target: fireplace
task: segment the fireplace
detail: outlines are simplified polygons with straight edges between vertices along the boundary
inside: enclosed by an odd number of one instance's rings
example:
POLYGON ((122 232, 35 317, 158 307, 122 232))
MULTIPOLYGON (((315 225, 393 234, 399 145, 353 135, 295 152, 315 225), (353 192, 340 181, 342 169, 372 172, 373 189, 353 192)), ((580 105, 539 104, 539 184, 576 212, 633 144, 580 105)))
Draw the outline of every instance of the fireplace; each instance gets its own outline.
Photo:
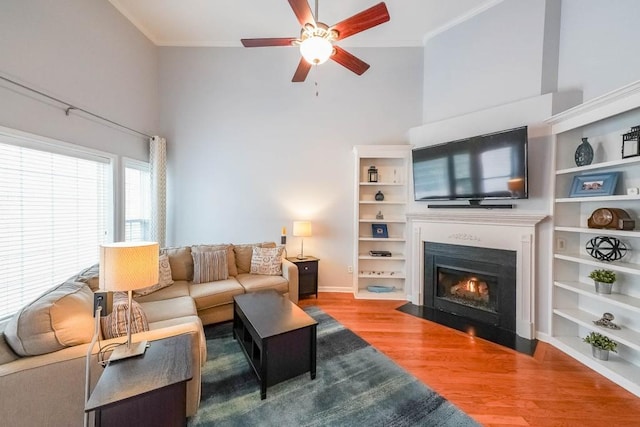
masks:
POLYGON ((517 259, 515 251, 424 241, 424 306, 500 329, 505 331, 516 332, 516 265, 517 259))

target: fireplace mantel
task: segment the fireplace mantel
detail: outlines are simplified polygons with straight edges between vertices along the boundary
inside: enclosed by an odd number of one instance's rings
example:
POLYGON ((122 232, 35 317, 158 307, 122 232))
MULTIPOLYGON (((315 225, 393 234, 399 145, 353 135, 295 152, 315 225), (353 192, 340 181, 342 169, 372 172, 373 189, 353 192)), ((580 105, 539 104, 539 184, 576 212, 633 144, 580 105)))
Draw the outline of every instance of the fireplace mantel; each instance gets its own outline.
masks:
POLYGON ((409 248, 410 272, 411 278, 410 282, 414 285, 411 295, 412 303, 422 305, 424 284, 424 241, 516 251, 517 256, 516 303, 516 334, 530 340, 535 338, 535 291, 536 283, 535 270, 536 225, 547 218, 547 214, 535 212, 506 212, 502 210, 483 210, 479 212, 471 209, 462 211, 453 209, 432 211, 425 213, 408 213, 407 218, 410 225, 409 248))
POLYGON ((443 223, 485 224, 489 224, 511 226, 534 226, 545 219, 549 215, 542 213, 530 213, 497 211, 489 209, 479 212, 470 209, 463 212, 458 210, 441 210, 425 213, 408 213, 406 218, 410 221, 423 221, 443 223))

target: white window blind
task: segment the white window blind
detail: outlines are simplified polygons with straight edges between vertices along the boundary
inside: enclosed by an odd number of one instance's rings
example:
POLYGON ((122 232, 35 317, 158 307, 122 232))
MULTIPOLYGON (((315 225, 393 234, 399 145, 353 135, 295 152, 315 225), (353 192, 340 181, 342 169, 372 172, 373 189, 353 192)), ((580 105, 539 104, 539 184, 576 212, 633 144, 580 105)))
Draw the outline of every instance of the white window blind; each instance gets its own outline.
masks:
POLYGON ((151 194, 149 164, 142 162, 131 160, 125 160, 125 241, 150 241, 151 202, 151 194))
POLYGON ((67 155, 0 142, 0 318, 10 315, 48 289, 98 261, 98 249, 100 244, 105 242, 110 214, 110 159, 91 155, 67 155))

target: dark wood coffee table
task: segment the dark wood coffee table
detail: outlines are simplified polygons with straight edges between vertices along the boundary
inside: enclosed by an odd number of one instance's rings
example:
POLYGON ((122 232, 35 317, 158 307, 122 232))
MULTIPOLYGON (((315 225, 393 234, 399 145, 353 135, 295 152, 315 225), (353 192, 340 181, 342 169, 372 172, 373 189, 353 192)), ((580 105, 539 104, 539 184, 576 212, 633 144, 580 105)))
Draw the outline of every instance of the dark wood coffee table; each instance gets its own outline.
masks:
POLYGON ((261 388, 261 399, 265 399, 267 387, 309 371, 312 380, 316 375, 316 332, 317 322, 295 304, 275 291, 263 291, 234 296, 233 336, 238 342, 258 378, 261 388))

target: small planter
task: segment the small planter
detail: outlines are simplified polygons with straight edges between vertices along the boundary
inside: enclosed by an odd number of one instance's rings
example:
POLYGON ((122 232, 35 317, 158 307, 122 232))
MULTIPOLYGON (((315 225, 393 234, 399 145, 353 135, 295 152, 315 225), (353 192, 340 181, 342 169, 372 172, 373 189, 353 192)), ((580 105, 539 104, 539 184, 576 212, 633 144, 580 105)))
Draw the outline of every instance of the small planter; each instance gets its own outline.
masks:
POLYGON ((602 349, 592 345, 591 347, 592 349, 592 356, 597 359, 600 360, 604 361, 608 361, 609 357, 609 350, 602 349))
POLYGON ((597 281, 593 281, 595 282, 595 288, 597 293, 604 294, 610 294, 612 293, 612 289, 613 283, 606 283, 597 281))

